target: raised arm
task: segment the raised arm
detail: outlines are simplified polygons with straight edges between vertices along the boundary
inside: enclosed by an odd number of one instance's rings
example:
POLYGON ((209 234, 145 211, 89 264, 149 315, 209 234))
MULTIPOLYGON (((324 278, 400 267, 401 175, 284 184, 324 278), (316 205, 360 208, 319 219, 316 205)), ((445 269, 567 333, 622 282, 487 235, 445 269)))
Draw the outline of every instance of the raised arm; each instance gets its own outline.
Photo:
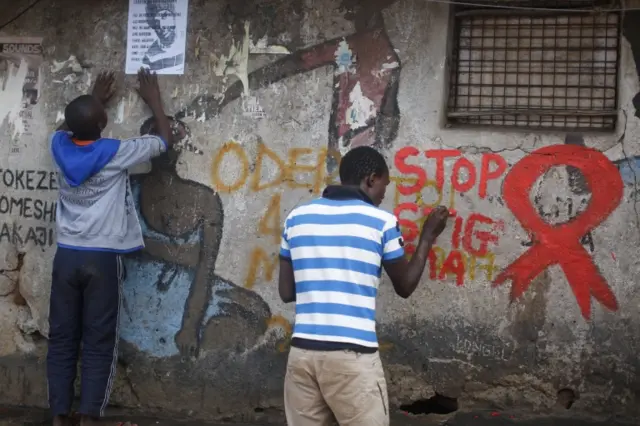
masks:
POLYGON ((139 87, 137 90, 139 94, 152 111, 155 121, 157 133, 167 144, 167 148, 171 148, 174 142, 170 122, 164 111, 160 91, 156 74, 151 72, 147 69, 141 68, 138 74, 139 87))
MULTIPOLYGON (((395 292, 400 296, 407 299, 416 289, 424 270, 432 245, 445 228, 449 214, 448 209, 443 206, 439 206, 430 213, 423 226, 420 236, 418 245, 412 258, 408 262, 404 254, 389 260, 383 260, 383 266, 392 282, 395 292)), ((392 240, 386 244, 393 244, 392 240)))

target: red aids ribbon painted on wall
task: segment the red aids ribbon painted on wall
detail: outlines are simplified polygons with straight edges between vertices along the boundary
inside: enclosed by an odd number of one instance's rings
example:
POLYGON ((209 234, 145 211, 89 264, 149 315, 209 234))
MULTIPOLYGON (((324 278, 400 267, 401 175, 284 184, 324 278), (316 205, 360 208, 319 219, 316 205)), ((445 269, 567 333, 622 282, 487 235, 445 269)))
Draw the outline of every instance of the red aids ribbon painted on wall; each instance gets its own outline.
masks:
POLYGON ((623 195, 623 182, 617 168, 599 151, 584 147, 572 145, 557 145, 538 149, 515 164, 506 177, 503 186, 503 197, 507 205, 524 229, 528 231, 533 239, 533 245, 495 279, 494 286, 502 285, 506 280, 512 280, 511 301, 519 298, 528 288, 533 279, 551 265, 560 264, 572 289, 584 318, 589 320, 591 313, 591 295, 607 308, 613 311, 618 309, 617 300, 588 253, 580 243, 582 237, 602 223, 618 207, 623 195), (592 195, 587 209, 569 222, 557 225, 549 225, 537 213, 529 198, 533 185, 546 171, 555 166, 572 166, 580 170, 588 184, 592 195))

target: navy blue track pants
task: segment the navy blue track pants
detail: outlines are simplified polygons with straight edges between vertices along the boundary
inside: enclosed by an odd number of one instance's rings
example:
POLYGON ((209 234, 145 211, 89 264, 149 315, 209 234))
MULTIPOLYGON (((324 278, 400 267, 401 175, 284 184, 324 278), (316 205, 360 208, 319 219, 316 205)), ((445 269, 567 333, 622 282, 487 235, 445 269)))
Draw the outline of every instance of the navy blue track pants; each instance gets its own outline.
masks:
POLYGON ((76 377, 78 359, 81 354, 81 392, 79 413, 94 417, 102 417, 108 402, 116 372, 118 345, 118 328, 124 270, 121 255, 112 252, 76 250, 58 247, 54 258, 49 320, 50 327, 47 360, 47 372, 50 408, 53 415, 69 415, 74 398, 74 384, 76 377))

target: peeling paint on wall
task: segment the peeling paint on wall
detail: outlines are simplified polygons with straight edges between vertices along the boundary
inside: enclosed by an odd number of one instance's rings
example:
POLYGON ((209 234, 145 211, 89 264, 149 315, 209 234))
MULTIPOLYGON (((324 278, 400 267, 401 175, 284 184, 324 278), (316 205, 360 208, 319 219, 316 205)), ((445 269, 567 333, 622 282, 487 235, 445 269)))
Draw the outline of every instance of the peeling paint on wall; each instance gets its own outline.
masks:
POLYGON ((121 124, 124 122, 125 108, 125 100, 123 97, 118 104, 117 109, 116 116, 114 120, 115 124, 121 124))
POLYGON ((278 45, 268 45, 267 35, 254 44, 251 40, 250 42, 249 53, 252 54, 259 54, 280 55, 284 55, 292 53, 285 47, 278 45))
POLYGON ((217 76, 226 78, 231 75, 235 75, 242 83, 245 96, 249 96, 248 63, 250 47, 250 24, 247 20, 244 25, 245 34, 243 39, 239 44, 233 43, 231 47, 228 55, 222 55, 218 61, 214 71, 217 76))
POLYGON ((52 73, 57 73, 67 68, 72 72, 77 73, 81 73, 83 70, 82 66, 74 55, 71 55, 67 60, 63 61, 59 61, 53 60, 50 68, 52 73))
POLYGON ((336 70, 336 74, 341 74, 347 72, 353 72, 353 65, 355 61, 352 50, 350 49, 348 44, 346 40, 342 40, 338 45, 335 55, 336 70))
POLYGON ((12 130, 12 135, 14 139, 19 135, 24 132, 24 126, 20 114, 22 108, 23 88, 28 72, 28 65, 26 60, 22 60, 17 68, 11 61, 8 65, 7 71, 3 77, 0 77, 0 127, 5 120, 7 120, 12 130))
MULTIPOLYGON (((555 385, 571 382, 578 388, 591 390, 582 402, 594 412, 637 412, 639 405, 629 396, 637 386, 636 361, 640 341, 634 337, 638 324, 638 234, 635 228, 638 166, 638 129, 631 105, 637 83, 626 46, 623 79, 633 80, 635 90, 621 90, 620 104, 630 123, 614 150, 607 150, 619 137, 589 134, 585 145, 618 160, 619 173, 625 183, 623 200, 601 225, 592 230, 594 244, 579 243, 580 231, 573 232, 574 252, 582 245, 612 291, 602 304, 589 302, 586 285, 569 286, 561 268, 548 268, 529 284, 521 299, 510 303, 509 287, 525 290, 523 285, 490 288, 497 275, 540 241, 521 224, 504 197, 506 175, 529 156, 542 157, 535 149, 563 144, 564 134, 440 128, 439 110, 443 88, 448 8, 430 3, 387 0, 348 0, 353 18, 343 17, 338 0, 327 3, 300 1, 302 25, 285 2, 228 0, 235 17, 228 26, 218 25, 218 2, 204 2, 195 8, 190 32, 203 33, 183 84, 161 83, 168 114, 194 119, 169 153, 140 168, 145 174, 130 176, 147 248, 126 258, 128 272, 123 295, 121 361, 135 397, 116 385, 115 403, 173 410, 176 405, 201 417, 255 416, 253 403, 280 409, 281 386, 295 309, 282 304, 277 293, 278 244, 283 220, 292 207, 320 195, 327 184, 336 183, 340 153, 364 144, 381 148, 390 161, 390 183, 383 207, 399 216, 408 254, 413 251, 426 215, 434 205, 445 204, 451 211, 449 225, 430 252, 422 282, 410 300, 399 302, 388 285, 383 285, 378 333, 388 375, 391 405, 452 383, 466 388, 462 397, 502 406, 527 402, 539 407, 555 403, 555 385), (274 24, 265 15, 255 18, 255 3, 273 9, 274 24), (220 60, 219 46, 235 43, 220 60), (606 394, 602 409, 591 403, 606 394), (590 311, 589 322, 580 317, 590 311)), ((36 247, 26 257, 39 265, 25 268, 23 283, 0 281, 0 335, 7 343, 0 351, 25 364, 44 348, 26 333, 45 329, 50 258, 53 251, 54 191, 22 193, 22 184, 38 186, 42 175, 31 170, 5 171, 14 165, 0 158, 0 189, 12 184, 0 198, 0 246, 36 247), (32 223, 36 198, 47 210, 47 223, 32 223), (26 295, 28 306, 13 303, 17 288, 26 295)), ((558 162, 531 193, 536 210, 547 225, 561 228, 587 211, 589 189, 577 191, 580 174, 558 162)), ((55 92, 46 105, 47 121, 63 119, 63 101, 79 93, 92 79, 75 58, 54 64, 56 84, 44 89, 55 92)), ((128 136, 148 112, 133 90, 110 108, 109 135, 128 136)), ((90 20, 77 20, 91 44, 73 51, 89 65, 122 54, 115 43, 107 50, 103 34, 92 34, 90 20)), ((57 26, 50 31, 63 59, 76 44, 74 32, 57 26)), ((614 175, 604 160, 588 162, 595 173, 614 175)), ((117 41, 120 25, 113 22, 102 26, 117 41)), ((97 11, 83 3, 72 9, 93 17, 97 11)), ((554 258, 571 261, 575 256, 564 246, 554 258)), ((13 266, 0 255, 0 269, 13 270, 13 266)), ((579 145, 573 158, 585 153, 579 145)))
POLYGON ((370 119, 375 118, 376 114, 375 106, 372 100, 368 98, 363 94, 360 82, 358 82, 350 94, 349 99, 351 105, 349 107, 347 111, 346 118, 347 124, 350 126, 351 130, 356 130, 367 125, 370 119))

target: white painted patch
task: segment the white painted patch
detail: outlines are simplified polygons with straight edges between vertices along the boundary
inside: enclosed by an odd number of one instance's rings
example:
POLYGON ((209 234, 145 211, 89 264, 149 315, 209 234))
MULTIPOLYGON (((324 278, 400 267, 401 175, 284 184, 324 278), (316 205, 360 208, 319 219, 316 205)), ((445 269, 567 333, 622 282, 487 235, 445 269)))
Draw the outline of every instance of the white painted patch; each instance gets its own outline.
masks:
POLYGON ((56 123, 63 121, 64 121, 65 118, 64 113, 63 111, 58 111, 56 117, 56 123))
POLYGON ((249 54, 262 54, 285 55, 290 54, 290 51, 286 47, 277 45, 268 45, 267 38, 266 36, 256 42, 255 44, 250 40, 249 54))
POLYGON ((337 68, 336 71, 337 74, 341 74, 347 72, 355 72, 354 67, 355 59, 353 53, 348 44, 346 40, 342 40, 339 44, 336 50, 335 55, 335 60, 337 68))
POLYGON ((285 96, 288 92, 287 87, 285 84, 279 83, 274 83, 269 86, 270 90, 275 94, 279 96, 285 96))
POLYGON ((72 84, 76 83, 78 81, 78 77, 74 74, 68 74, 63 78, 63 82, 67 83, 72 84))
POLYGON ((386 63, 382 65, 381 69, 377 70, 372 70, 371 73, 374 77, 378 78, 382 78, 383 75, 387 72, 391 70, 395 69, 399 67, 399 63, 397 62, 392 62, 390 63, 386 63))
POLYGON ((114 121, 115 121, 116 124, 121 124, 124 122, 125 110, 125 101, 123 97, 118 104, 116 117, 114 121))
POLYGON ((52 73, 56 73, 62 70, 66 65, 67 61, 58 62, 58 61, 53 60, 53 62, 51 66, 51 71, 52 73))
POLYGON ((368 98, 363 94, 360 83, 358 82, 350 94, 349 99, 350 101, 350 105, 346 113, 346 120, 351 129, 354 130, 366 126, 368 120, 376 116, 376 110, 373 101, 368 98))
POLYGON ((222 55, 214 68, 214 73, 220 77, 226 77, 230 75, 235 75, 242 82, 244 90, 244 95, 247 96, 250 94, 248 80, 248 60, 250 44, 250 25, 248 21, 245 24, 245 34, 243 42, 238 44, 232 44, 228 56, 222 55))
POLYGON ((28 63, 23 59, 17 68, 12 62, 8 62, 8 67, 5 75, 0 78, 0 127, 6 118, 12 129, 12 134, 14 139, 24 132, 24 124, 20 114, 22 107, 23 91, 23 87, 28 71, 28 63))
POLYGON ((51 66, 51 73, 58 73, 64 69, 69 68, 72 72, 81 73, 83 72, 83 68, 74 55, 71 55, 67 60, 60 62, 54 60, 51 66))
POLYGON ((343 156, 347 154, 351 147, 350 148, 350 144, 345 144, 344 139, 343 137, 340 137, 338 141, 338 147, 341 154, 341 156, 343 156))
POLYGON ((93 81, 91 72, 87 72, 86 75, 86 80, 84 84, 87 91, 92 85, 93 81))

